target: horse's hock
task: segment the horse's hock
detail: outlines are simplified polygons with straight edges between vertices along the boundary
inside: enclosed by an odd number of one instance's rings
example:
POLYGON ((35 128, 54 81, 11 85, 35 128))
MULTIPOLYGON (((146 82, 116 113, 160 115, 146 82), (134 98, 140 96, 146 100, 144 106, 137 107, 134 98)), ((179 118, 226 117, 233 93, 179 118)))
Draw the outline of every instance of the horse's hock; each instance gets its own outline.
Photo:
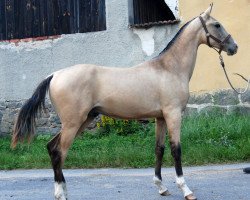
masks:
MULTIPOLYGON (((190 98, 186 109, 184 114, 189 116, 200 113, 204 113, 208 114, 215 111, 222 112, 226 114, 232 114, 237 113, 246 115, 250 115, 250 90, 246 93, 242 95, 238 95, 231 90, 220 90, 220 91, 198 94, 190 94, 190 98)), ((26 100, 12 101, 7 101, 0 101, 0 136, 3 136, 11 134, 15 119, 19 110, 25 101, 26 100)), ((41 118, 37 119, 37 134, 56 134, 59 130, 61 125, 58 117, 50 103, 47 100, 46 107, 48 112, 42 114, 41 118)), ((101 118, 97 118, 94 122, 89 125, 88 129, 93 129, 96 127, 96 123, 101 118)))

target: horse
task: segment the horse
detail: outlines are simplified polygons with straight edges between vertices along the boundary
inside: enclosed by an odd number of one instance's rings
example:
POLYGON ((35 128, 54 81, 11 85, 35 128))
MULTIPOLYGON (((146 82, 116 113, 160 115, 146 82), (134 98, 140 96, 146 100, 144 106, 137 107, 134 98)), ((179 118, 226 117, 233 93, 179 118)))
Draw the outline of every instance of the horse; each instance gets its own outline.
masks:
POLYGON ((176 183, 182 192, 185 200, 193 200, 197 199, 192 191, 188 187, 183 174, 181 158, 181 147, 180 132, 182 113, 185 109, 189 98, 189 82, 192 76, 197 55, 198 48, 201 44, 205 44, 220 51, 224 51, 229 55, 233 55, 237 53, 238 46, 232 37, 228 34, 223 26, 214 18, 211 15, 212 5, 202 13, 186 23, 179 31, 163 51, 156 57, 135 66, 126 68, 120 68, 100 66, 88 64, 81 64, 69 67, 55 72, 43 80, 38 86, 31 97, 23 105, 18 114, 14 127, 12 138, 12 147, 14 148, 18 142, 31 138, 35 133, 35 121, 37 114, 45 108, 45 100, 47 92, 49 92, 50 99, 60 119, 62 126, 60 132, 56 135, 48 142, 47 147, 54 173, 54 181, 55 191, 54 195, 56 200, 64 200, 68 199, 65 179, 63 174, 62 169, 68 150, 76 136, 81 133, 88 124, 92 122, 95 117, 100 114, 123 119, 136 119, 155 118, 156 129, 155 154, 156 157, 154 181, 161 195, 169 195, 169 191, 162 183, 161 169, 165 146, 166 135, 168 134, 172 156, 175 163, 176 179, 176 183))

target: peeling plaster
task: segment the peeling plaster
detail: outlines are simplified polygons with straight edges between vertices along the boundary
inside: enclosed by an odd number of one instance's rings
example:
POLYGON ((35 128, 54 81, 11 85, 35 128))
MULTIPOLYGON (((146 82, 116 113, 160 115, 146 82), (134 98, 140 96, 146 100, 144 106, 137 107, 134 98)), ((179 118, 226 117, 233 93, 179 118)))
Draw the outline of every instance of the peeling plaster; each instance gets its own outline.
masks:
POLYGON ((58 42, 58 41, 62 39, 62 37, 55 39, 50 39, 39 41, 31 41, 27 42, 21 41, 17 43, 11 42, 12 43, 6 42, 4 42, 0 43, 0 49, 5 50, 9 50, 14 52, 18 52, 22 50, 29 51, 31 51, 39 49, 39 50, 44 49, 51 48, 53 44, 58 42))
POLYGON ((142 49, 144 53, 148 56, 150 56, 154 53, 155 49, 154 33, 155 33, 154 27, 151 28, 146 30, 144 29, 134 29, 133 32, 138 35, 141 41, 142 49))

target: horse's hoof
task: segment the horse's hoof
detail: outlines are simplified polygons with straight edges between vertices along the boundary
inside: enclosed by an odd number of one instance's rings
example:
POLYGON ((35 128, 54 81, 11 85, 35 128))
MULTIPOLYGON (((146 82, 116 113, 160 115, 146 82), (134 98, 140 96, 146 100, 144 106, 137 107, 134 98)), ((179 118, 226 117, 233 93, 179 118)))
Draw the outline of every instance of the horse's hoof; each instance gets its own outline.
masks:
POLYGON ((184 198, 187 200, 197 200, 197 198, 192 194, 188 195, 184 198))
POLYGON ((162 193, 159 194, 163 196, 168 196, 172 194, 167 190, 162 193))
POLYGON ((63 196, 57 196, 56 195, 55 200, 67 200, 67 198, 63 196))

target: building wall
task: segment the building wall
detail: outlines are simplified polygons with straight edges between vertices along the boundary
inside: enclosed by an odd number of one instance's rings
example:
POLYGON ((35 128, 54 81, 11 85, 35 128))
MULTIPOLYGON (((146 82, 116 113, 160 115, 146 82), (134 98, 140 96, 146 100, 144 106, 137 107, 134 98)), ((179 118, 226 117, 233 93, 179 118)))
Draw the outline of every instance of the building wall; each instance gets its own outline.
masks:
MULTIPOLYGON (((147 29, 128 29, 128 2, 119 0, 106 0, 106 12, 107 30, 99 32, 85 33, 56 36, 46 40, 35 40, 29 39, 0 42, 0 136, 11 133, 13 126, 15 117, 25 100, 30 97, 33 91, 42 79, 57 70, 77 64, 82 63, 87 63, 118 67, 126 67, 135 65, 151 58, 157 55, 162 51, 178 30, 178 24, 172 25, 157 26, 147 29)), ((57 116, 49 102, 47 102, 48 113, 44 114, 38 121, 38 132, 47 133, 56 133, 60 128, 60 122, 57 116)), ((178 18, 178 11, 177 0, 166 0, 173 12, 178 18)))
MULTIPOLYGON (((34 89, 41 80, 53 72, 66 67, 81 63, 88 63, 101 65, 125 67, 132 66, 157 55, 168 43, 178 30, 178 25, 168 25, 153 27, 149 29, 128 29, 128 2, 119 0, 106 0, 106 8, 107 30, 99 32, 63 35, 58 38, 54 38, 46 40, 34 41, 25 40, 12 42, 0 42, 0 100, 18 100, 27 99, 31 94, 34 89)), ((174 13, 178 15, 177 8, 177 0, 167 0, 174 13)))
MULTIPOLYGON (((214 0, 214 5, 212 15, 214 17, 223 24, 226 29, 232 36, 238 44, 239 50, 235 56, 229 57, 224 53, 223 53, 226 66, 233 83, 236 87, 245 87, 246 82, 242 81, 243 80, 231 74, 237 72, 242 74, 249 78, 250 78, 250 61, 249 57, 250 53, 250 27, 249 23, 250 19, 250 0, 214 0)), ((204 45, 202 45, 199 50, 197 61, 194 73, 190 83, 191 91, 200 92, 229 88, 229 87, 219 63, 218 55, 215 51, 204 45)), ((210 0, 191 0, 193 1, 179 0, 180 16, 183 24, 193 17, 198 15, 206 9, 212 1, 210 0)))

